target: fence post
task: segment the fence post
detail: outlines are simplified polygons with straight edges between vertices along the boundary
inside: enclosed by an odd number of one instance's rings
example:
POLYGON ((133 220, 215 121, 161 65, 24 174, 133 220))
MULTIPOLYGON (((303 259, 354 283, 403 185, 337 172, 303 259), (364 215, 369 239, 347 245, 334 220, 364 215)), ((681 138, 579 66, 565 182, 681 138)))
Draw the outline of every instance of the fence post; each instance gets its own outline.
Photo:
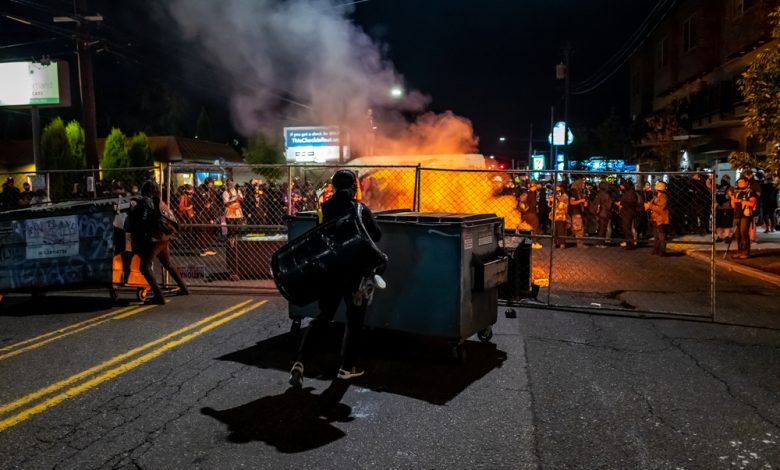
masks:
POLYGON ((421 165, 419 162, 415 170, 414 188, 413 197, 413 204, 412 210, 419 212, 420 204, 420 185, 421 165))
POLYGON ((50 188, 50 172, 46 171, 48 172, 45 172, 45 181, 47 198, 48 198, 50 203, 52 202, 50 188))
POLYGON ((97 179, 95 170, 94 167, 91 171, 92 181, 93 199, 97 199, 97 179))
POLYGON ((288 177, 287 200, 287 213, 288 217, 293 215, 292 210, 293 209, 292 202, 292 184, 293 180, 292 171, 292 166, 288 164, 287 168, 288 172, 288 177))
MULTIPOLYGON (((172 177, 172 165, 170 161, 166 163, 167 174, 166 178, 167 198, 166 204, 170 207, 171 201, 172 177)), ((162 166, 159 170, 162 179, 163 173, 162 166)))
POLYGON ((710 175, 712 178, 710 186, 710 195, 711 199, 710 203, 711 209, 710 213, 711 245, 710 275, 711 287, 711 316, 712 321, 715 321, 717 312, 716 307, 716 299, 717 295, 716 284, 716 259, 717 255, 716 246, 716 233, 717 229, 716 222, 716 212, 717 208, 716 197, 716 181, 714 172, 710 171, 710 175))
MULTIPOLYGON (((553 284, 552 280, 555 244, 556 240, 555 214, 557 203, 557 197, 556 186, 558 183, 558 175, 557 164, 554 168, 553 177, 552 193, 553 201, 552 208, 550 215, 551 230, 549 263, 548 280, 547 305, 551 307, 551 292, 553 284)), ((548 201, 539 201, 539 204, 546 204, 548 201)))

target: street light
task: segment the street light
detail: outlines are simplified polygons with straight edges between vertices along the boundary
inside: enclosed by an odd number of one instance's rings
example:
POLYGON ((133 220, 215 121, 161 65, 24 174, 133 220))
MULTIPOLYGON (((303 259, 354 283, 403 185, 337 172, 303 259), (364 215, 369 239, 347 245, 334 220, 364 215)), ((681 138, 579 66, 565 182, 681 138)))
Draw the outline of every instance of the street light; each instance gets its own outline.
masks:
POLYGON ((504 142, 506 141, 506 138, 502 136, 503 137, 499 137, 499 141, 504 142))
POLYGON ((398 86, 394 86, 390 91, 390 95, 394 98, 400 98, 403 96, 404 92, 402 87, 398 86))

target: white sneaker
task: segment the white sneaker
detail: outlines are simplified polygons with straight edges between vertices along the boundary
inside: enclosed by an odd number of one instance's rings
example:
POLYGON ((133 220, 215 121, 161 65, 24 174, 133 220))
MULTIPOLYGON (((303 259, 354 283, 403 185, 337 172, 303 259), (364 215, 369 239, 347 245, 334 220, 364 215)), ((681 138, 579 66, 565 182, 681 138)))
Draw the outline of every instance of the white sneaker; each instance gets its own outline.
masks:
POLYGON ((628 244, 624 241, 620 243, 620 247, 626 247, 627 245, 628 244))
POLYGON ((380 275, 376 274, 374 276, 374 282, 377 288, 381 289, 385 289, 386 287, 386 282, 380 275))
POLYGON ((296 361, 293 366, 290 373, 289 384, 297 388, 302 388, 303 382, 303 375, 304 367, 302 363, 296 361))
POLYGON ((364 375, 365 371, 356 367, 353 367, 349 370, 339 369, 337 376, 337 378, 345 380, 357 377, 364 375))

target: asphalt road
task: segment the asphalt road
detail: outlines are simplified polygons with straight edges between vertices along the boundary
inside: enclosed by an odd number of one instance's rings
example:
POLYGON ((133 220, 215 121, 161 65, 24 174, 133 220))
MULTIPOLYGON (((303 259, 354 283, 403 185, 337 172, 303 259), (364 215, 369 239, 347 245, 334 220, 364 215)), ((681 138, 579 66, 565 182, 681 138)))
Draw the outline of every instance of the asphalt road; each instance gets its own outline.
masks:
POLYGON ((535 468, 779 468, 780 458, 780 335, 777 331, 672 320, 646 320, 524 309, 511 319, 501 309, 492 342, 467 341, 465 363, 453 363, 446 342, 373 330, 364 335, 362 364, 368 373, 351 382, 333 380, 341 331, 335 326, 317 363, 308 368, 303 391, 290 390, 286 382, 297 342, 290 335, 285 303, 279 298, 195 295, 173 299, 168 305, 141 310, 134 304, 114 306, 93 297, 54 296, 37 300, 7 298, 0 308, 0 468, 139 468, 150 469, 191 468, 417 468, 512 469, 535 468))

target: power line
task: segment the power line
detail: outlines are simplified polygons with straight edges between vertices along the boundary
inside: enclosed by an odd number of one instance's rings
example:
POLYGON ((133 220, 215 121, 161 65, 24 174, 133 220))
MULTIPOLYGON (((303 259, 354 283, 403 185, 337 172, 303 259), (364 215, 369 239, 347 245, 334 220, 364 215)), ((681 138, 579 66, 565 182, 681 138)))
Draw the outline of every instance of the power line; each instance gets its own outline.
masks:
POLYGON ((668 15, 677 3, 677 0, 671 0, 666 10, 658 18, 654 25, 648 30, 643 38, 627 53, 624 56, 619 62, 611 68, 611 70, 596 83, 587 87, 578 86, 571 94, 580 95, 588 93, 600 87, 618 72, 622 67, 639 49, 643 45, 645 41, 668 15))
POLYGON ((599 77, 604 71, 609 69, 612 64, 620 61, 622 57, 641 37, 645 33, 655 14, 658 10, 673 0, 660 0, 655 5, 651 11, 647 15, 640 26, 632 34, 619 50, 613 54, 611 58, 606 62, 595 72, 588 78, 577 84, 577 88, 586 87, 597 81, 599 77))
POLYGON ((55 41, 58 39, 51 37, 53 38, 44 39, 40 40, 17 43, 5 45, 0 45, 0 49, 6 49, 25 46, 45 43, 55 41))

